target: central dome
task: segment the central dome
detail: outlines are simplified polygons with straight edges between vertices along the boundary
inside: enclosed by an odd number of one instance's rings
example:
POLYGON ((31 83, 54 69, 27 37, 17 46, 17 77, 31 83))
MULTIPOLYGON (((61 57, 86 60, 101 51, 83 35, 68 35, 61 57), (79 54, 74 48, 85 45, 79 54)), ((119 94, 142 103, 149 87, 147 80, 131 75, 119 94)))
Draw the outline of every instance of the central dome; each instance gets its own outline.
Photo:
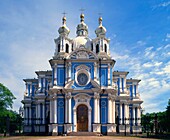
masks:
POLYGON ((91 46, 91 39, 85 36, 78 36, 73 40, 74 48, 90 48, 91 46))

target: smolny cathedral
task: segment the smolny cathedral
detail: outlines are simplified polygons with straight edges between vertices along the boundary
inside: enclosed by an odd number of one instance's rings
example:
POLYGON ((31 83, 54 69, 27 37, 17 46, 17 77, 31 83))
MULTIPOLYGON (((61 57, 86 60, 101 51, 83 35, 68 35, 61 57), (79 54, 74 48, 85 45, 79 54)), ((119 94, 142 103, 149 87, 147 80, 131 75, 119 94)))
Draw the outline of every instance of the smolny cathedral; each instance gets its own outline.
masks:
POLYGON ((73 39, 69 38, 69 29, 66 25, 66 17, 64 16, 62 20, 63 21, 62 25, 58 30, 59 34, 58 38, 54 39, 55 45, 55 52, 53 57, 49 61, 52 70, 42 71, 36 71, 37 77, 36 79, 24 79, 26 86, 26 91, 22 102, 24 106, 24 127, 23 129, 24 133, 37 133, 55 135, 67 134, 68 135, 75 134, 81 132, 110 135, 119 134, 126 132, 130 134, 140 133, 142 132, 141 123, 141 105, 143 101, 140 98, 138 87, 140 80, 136 79, 127 79, 128 71, 114 71, 115 60, 111 58, 109 45, 110 41, 106 36, 106 29, 102 24, 102 17, 99 18, 99 25, 95 31, 96 38, 92 39, 88 38, 88 27, 84 21, 84 14, 80 14, 80 22, 77 26, 76 31, 77 36, 73 39))

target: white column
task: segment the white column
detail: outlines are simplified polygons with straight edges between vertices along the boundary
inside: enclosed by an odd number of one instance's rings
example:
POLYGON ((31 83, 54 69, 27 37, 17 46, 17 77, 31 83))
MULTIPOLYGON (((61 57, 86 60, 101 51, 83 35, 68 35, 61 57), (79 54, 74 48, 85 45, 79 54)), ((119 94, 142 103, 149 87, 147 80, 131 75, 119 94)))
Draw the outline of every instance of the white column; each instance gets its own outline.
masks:
POLYGON ((123 120, 122 113, 122 103, 120 103, 120 124, 122 124, 122 118, 123 120))
MULTIPOLYGON (((40 104, 38 104, 38 119, 40 118, 40 104)), ((41 121, 39 119, 38 122, 39 125, 41 121)))
POLYGON ((115 123, 115 100, 113 100, 112 103, 112 112, 113 110, 112 115, 112 123, 115 123))
POLYGON ((32 114, 31 107, 29 107, 29 123, 31 126, 31 117, 32 119, 31 114, 32 114))
POLYGON ((56 123, 57 123, 57 99, 55 97, 54 101, 53 106, 54 111, 53 109, 54 113, 52 114, 54 115, 54 119, 53 122, 56 123))
POLYGON ((137 118, 139 118, 139 119, 137 122, 139 126, 141 122, 140 118, 141 120, 141 114, 140 107, 138 107, 137 110, 137 118))
POLYGON ((112 123, 112 101, 110 97, 108 99, 108 123, 112 123))
POLYGON ((65 52, 65 38, 63 36, 63 45, 62 43, 63 47, 63 51, 65 52))
POLYGON ((75 108, 74 113, 74 132, 77 132, 77 112, 75 108))
POLYGON ((69 110, 68 114, 69 113, 68 117, 69 115, 68 119, 68 123, 71 123, 72 121, 72 116, 71 112, 72 114, 71 107, 71 96, 68 100, 69 110))
MULTIPOLYGON (((130 118, 129 117, 129 113, 128 104, 124 104, 124 109, 125 107, 124 112, 126 119, 130 118)), ((129 123, 127 119, 126 122, 127 125, 129 123)))
POLYGON ((30 84, 30 97, 32 94, 32 84, 30 84))
POLYGON ((110 75, 110 62, 108 65, 108 85, 111 86, 111 82, 110 75))
POLYGON ((102 38, 101 40, 101 44, 102 52, 104 52, 104 42, 102 38))
POLYGON ((95 97, 94 100, 94 123, 97 123, 97 97, 95 97))
POLYGON ((53 116, 52 118, 53 112, 53 100, 51 98, 50 103, 50 123, 53 123, 53 116))
POLYGON ((124 85, 123 83, 124 87, 124 91, 127 91, 126 82, 126 76, 124 79, 124 85))
POLYGON ((133 97, 135 97, 135 85, 133 85, 133 97))
POLYGON ((133 117, 134 121, 133 119, 133 125, 135 125, 135 118, 136 120, 135 115, 135 107, 133 107, 133 117))
POLYGON ((43 86, 45 90, 45 84, 46 80, 47 79, 43 78, 43 86))
POLYGON ((119 77, 119 80, 120 92, 122 92, 122 79, 123 78, 119 77))
POLYGON ((91 132, 91 111, 92 110, 88 109, 88 119, 89 117, 88 122, 88 131, 91 132))
POLYGON ((101 42, 102 44, 101 39, 100 37, 99 48, 100 51, 98 52, 102 52, 103 50, 102 51, 102 46, 101 42))
POLYGON ((36 103, 35 111, 36 113, 36 118, 35 122, 37 125, 37 120, 38 116, 37 115, 38 115, 37 111, 37 107, 38 107, 36 103))
POLYGON ((44 121, 42 121, 44 125, 45 123, 45 112, 46 114, 45 109, 45 103, 41 104, 44 106, 42 106, 43 110, 42 109, 43 113, 43 117, 42 115, 43 120, 44 121))
POLYGON ((97 98, 97 123, 100 123, 100 109, 99 102, 99 98, 97 98))
POLYGON ((136 95, 138 92, 138 83, 136 86, 136 95))
POLYGON ((26 92, 28 95, 28 84, 26 82, 26 92))
POLYGON ((54 69, 54 85, 57 85, 57 64, 55 64, 54 69))
POLYGON ((68 101, 66 100, 68 100, 66 96, 65 98, 65 123, 69 122, 68 121, 68 101))

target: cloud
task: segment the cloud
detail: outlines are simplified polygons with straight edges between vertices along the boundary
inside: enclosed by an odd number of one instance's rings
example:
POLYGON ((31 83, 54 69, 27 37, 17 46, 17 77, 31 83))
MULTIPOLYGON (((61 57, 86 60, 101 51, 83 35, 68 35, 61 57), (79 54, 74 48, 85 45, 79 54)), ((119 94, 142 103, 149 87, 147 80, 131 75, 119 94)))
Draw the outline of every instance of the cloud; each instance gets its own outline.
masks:
POLYGON ((166 66, 163 68, 162 69, 164 73, 169 74, 170 74, 170 60, 167 64, 166 62, 166 66))
POLYGON ((158 5, 158 7, 166 7, 170 5, 170 1, 166 1, 168 2, 164 2, 158 5))
POLYGON ((155 55, 155 52, 153 52, 153 48, 155 47, 152 46, 145 49, 145 56, 149 58, 149 59, 153 59, 155 55))
POLYGON ((112 53, 112 58, 114 58, 116 60, 121 59, 119 60, 124 60, 130 57, 127 55, 121 55, 117 53, 112 53))
POLYGON ((163 63, 161 62, 148 62, 146 63, 145 64, 144 62, 143 67, 148 68, 153 67, 157 67, 161 65, 163 63))
POLYGON ((147 43, 141 40, 139 40, 138 42, 137 40, 137 45, 142 46, 143 46, 147 43))
POLYGON ((165 49, 170 48, 170 44, 168 44, 163 48, 165 49))

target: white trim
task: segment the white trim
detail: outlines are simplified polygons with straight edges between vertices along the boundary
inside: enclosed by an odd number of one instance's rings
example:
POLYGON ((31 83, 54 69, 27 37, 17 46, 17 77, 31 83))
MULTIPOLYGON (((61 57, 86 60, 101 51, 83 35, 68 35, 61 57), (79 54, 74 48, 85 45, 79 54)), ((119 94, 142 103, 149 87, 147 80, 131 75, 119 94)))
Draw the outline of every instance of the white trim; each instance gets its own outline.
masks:
POLYGON ((75 79, 76 83, 80 86, 85 86, 89 84, 91 77, 91 75, 89 71, 90 69, 92 69, 87 66, 83 64, 81 65, 80 65, 74 68, 76 69, 75 75, 75 79), (80 74, 83 73, 87 75, 88 79, 87 83, 84 85, 80 85, 77 78, 78 78, 79 73, 80 74))
POLYGON ((88 108, 88 132, 91 132, 91 117, 92 117, 91 113, 92 109, 90 105, 90 101, 91 97, 87 94, 83 93, 81 93, 77 94, 74 98, 75 102, 75 106, 73 108, 74 114, 73 112, 74 117, 73 115, 74 121, 74 132, 77 132, 77 107, 82 104, 87 106, 88 108))

